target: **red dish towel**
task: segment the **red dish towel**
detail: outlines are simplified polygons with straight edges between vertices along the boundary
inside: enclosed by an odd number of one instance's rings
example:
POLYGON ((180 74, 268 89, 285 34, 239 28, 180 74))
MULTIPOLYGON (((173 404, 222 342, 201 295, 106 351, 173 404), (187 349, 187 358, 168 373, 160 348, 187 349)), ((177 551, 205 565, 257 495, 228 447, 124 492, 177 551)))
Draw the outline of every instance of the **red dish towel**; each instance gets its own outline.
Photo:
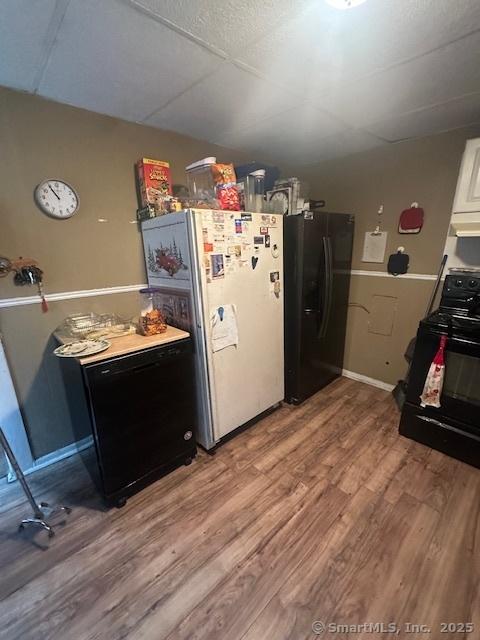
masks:
POLYGON ((399 233, 419 233, 423 225, 424 217, 424 212, 423 208, 417 207, 412 207, 401 212, 400 218, 399 225, 398 229, 399 233))
POLYGON ((440 339, 440 346, 431 364, 427 374, 423 391, 420 397, 422 407, 429 406, 439 408, 444 379, 445 369, 444 351, 447 340, 446 336, 442 335, 440 339))

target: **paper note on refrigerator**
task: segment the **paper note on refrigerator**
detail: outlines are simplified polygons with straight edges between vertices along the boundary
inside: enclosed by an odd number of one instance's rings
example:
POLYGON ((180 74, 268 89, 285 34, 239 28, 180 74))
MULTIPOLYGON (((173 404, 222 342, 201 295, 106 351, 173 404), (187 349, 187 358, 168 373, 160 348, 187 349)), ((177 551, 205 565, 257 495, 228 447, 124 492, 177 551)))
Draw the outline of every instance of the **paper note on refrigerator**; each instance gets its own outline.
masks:
POLYGON ((230 346, 237 346, 239 340, 235 305, 231 304, 226 304, 212 309, 210 318, 211 324, 211 329, 212 351, 216 352, 230 346))

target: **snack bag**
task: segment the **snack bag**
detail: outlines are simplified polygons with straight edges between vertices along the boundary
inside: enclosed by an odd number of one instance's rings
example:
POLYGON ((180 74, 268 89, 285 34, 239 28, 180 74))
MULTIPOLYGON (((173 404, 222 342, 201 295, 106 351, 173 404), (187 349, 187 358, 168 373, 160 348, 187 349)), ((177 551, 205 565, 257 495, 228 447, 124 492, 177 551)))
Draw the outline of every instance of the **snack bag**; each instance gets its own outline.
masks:
POLYGON ((219 201, 220 209, 224 210, 235 211, 240 211, 240 200, 236 184, 226 184, 224 185, 217 185, 216 190, 217 200, 219 201))
POLYGON ((233 164, 224 164, 216 163, 212 165, 212 172, 215 185, 223 185, 227 184, 236 183, 236 176, 233 164))
POLYGON ((212 173, 215 185, 216 185, 216 195, 220 208, 224 210, 231 210, 236 211, 240 210, 240 201, 236 181, 236 176, 233 164, 222 164, 216 163, 212 165, 212 173))

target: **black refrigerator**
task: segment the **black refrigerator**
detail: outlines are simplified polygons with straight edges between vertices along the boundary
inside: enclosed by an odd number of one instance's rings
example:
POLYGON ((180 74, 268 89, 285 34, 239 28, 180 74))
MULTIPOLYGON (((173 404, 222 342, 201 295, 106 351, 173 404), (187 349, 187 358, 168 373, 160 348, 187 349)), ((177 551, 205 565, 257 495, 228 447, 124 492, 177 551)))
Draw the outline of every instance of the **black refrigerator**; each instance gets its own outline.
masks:
POLYGON ((285 346, 285 401, 298 405, 341 374, 343 366, 354 227, 354 216, 347 214, 322 212, 306 213, 284 217, 285 346))

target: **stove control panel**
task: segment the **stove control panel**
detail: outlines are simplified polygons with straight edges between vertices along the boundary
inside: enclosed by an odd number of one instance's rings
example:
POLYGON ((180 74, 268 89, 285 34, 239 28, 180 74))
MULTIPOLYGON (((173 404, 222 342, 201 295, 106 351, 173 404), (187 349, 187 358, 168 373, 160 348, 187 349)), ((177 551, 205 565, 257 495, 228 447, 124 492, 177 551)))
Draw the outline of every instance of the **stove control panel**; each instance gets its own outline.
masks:
POLYGON ((472 298, 480 298, 480 273, 473 274, 468 272, 451 274, 446 276, 440 304, 441 307, 454 307, 467 310, 472 301, 472 298))
POLYGON ((450 287, 456 288, 473 289, 479 287, 479 280, 471 278, 463 278, 454 276, 453 282, 450 283, 450 287))

